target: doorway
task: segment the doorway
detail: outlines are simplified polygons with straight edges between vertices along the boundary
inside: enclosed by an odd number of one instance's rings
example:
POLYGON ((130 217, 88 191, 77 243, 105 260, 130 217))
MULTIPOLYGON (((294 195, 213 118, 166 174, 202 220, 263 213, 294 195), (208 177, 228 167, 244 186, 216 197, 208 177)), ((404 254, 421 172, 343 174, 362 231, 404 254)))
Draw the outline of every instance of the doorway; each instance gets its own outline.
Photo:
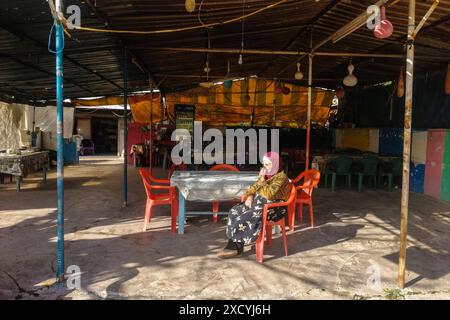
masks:
POLYGON ((117 119, 103 118, 91 118, 92 134, 92 138, 95 144, 96 154, 117 154, 117 142, 118 130, 117 119))

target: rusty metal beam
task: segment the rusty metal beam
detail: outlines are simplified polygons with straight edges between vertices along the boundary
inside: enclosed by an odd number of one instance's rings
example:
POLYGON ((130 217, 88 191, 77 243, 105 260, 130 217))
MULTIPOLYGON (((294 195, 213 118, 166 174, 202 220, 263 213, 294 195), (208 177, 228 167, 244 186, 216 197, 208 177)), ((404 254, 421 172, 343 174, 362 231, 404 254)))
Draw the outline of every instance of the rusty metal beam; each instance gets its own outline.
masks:
MULTIPOLYGON (((223 48, 194 48, 172 47, 153 47, 147 46, 145 47, 139 47, 142 49, 149 49, 162 51, 183 52, 210 53, 246 54, 265 55, 278 55, 295 56, 300 54, 308 56, 309 52, 303 51, 272 50, 241 49, 223 48)), ((314 52, 314 56, 349 57, 363 57, 378 58, 403 59, 405 55, 401 54, 379 53, 367 53, 345 52, 314 52)))

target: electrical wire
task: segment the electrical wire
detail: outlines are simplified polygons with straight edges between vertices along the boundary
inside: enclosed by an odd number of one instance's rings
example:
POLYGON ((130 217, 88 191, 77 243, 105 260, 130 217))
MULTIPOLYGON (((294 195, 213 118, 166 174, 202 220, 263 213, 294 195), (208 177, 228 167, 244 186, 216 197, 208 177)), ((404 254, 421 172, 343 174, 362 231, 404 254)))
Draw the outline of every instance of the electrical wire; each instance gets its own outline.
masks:
MULTIPOLYGON (((241 49, 243 52, 244 48, 244 18, 242 19, 241 32, 241 49)), ((243 0, 242 13, 243 18, 245 15, 245 0, 243 0)))
POLYGON ((57 28, 62 26, 58 26, 57 22, 55 20, 51 28, 49 33, 48 44, 48 50, 49 52, 54 54, 58 54, 64 51, 65 42, 64 39, 64 34, 62 37, 62 46, 60 50, 58 51, 55 50, 55 51, 51 49, 52 36, 54 28, 57 27, 57 28))
POLYGON ((100 109, 95 108, 94 110, 85 112, 86 111, 81 111, 79 108, 78 111, 79 113, 88 114, 92 114, 99 110, 100 109))
POLYGON ((198 20, 203 27, 208 28, 213 28, 209 26, 205 24, 204 24, 201 18, 201 9, 203 4, 205 0, 202 0, 199 6, 198 15, 198 20))
POLYGON ((248 14, 238 17, 221 22, 216 22, 212 23, 180 28, 174 29, 155 30, 149 31, 142 31, 122 30, 118 30, 97 28, 83 27, 74 25, 73 29, 85 31, 108 33, 134 34, 145 35, 158 34, 179 32, 199 29, 204 28, 210 28, 216 26, 223 25, 236 22, 250 17, 260 13, 267 10, 271 9, 290 0, 281 0, 254 11, 248 14))
MULTIPOLYGON (((112 110, 111 109, 111 114, 112 112, 115 116, 119 118, 123 118, 125 116, 117 114, 112 110)), ((131 110, 129 113, 128 111, 127 117, 131 114, 131 110)))

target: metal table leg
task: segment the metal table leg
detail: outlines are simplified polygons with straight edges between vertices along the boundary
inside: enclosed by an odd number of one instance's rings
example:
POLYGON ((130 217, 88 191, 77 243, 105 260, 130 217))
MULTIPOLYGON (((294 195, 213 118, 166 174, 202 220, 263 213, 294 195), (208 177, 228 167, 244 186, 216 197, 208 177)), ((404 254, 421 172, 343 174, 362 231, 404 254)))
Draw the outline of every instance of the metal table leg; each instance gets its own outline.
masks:
POLYGON ((16 191, 19 192, 20 192, 21 183, 22 177, 20 176, 16 176, 16 191))
POLYGON ((179 196, 178 217, 178 234, 184 234, 185 213, 185 199, 181 191, 179 189, 178 192, 179 196))

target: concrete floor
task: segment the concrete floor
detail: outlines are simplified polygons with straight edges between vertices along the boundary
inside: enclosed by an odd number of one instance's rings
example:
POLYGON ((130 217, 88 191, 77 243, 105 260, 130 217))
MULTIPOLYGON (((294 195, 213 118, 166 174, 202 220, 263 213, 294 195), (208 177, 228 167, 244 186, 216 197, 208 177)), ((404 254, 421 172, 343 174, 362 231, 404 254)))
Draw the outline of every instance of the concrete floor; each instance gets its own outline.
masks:
MULTIPOLYGON (((56 263, 56 173, 50 172, 48 181, 44 184, 38 175, 27 178, 20 193, 16 193, 14 184, 0 185, 0 298, 19 299, 241 299, 450 299, 450 206, 423 195, 410 194, 409 243, 407 258, 407 289, 396 291, 400 200, 400 190, 392 192, 367 190, 361 193, 339 189, 334 194, 328 189, 317 189, 314 196, 317 228, 308 228, 308 219, 292 233, 288 234, 289 256, 283 257, 281 238, 275 238, 272 246, 266 249, 264 265, 256 262, 253 248, 248 247, 243 258, 228 260, 217 259, 215 254, 225 246, 225 217, 216 225, 207 217, 194 217, 189 219, 185 235, 171 234, 168 206, 156 209, 147 232, 142 232, 145 198, 145 193, 136 169, 129 166, 129 206, 122 209, 122 164, 115 157, 84 157, 79 166, 65 166, 65 266, 78 265, 81 270, 81 289, 70 290, 65 287, 35 285, 55 276, 56 263)), ((209 204, 189 204, 188 208, 193 206, 210 208, 209 204)))

